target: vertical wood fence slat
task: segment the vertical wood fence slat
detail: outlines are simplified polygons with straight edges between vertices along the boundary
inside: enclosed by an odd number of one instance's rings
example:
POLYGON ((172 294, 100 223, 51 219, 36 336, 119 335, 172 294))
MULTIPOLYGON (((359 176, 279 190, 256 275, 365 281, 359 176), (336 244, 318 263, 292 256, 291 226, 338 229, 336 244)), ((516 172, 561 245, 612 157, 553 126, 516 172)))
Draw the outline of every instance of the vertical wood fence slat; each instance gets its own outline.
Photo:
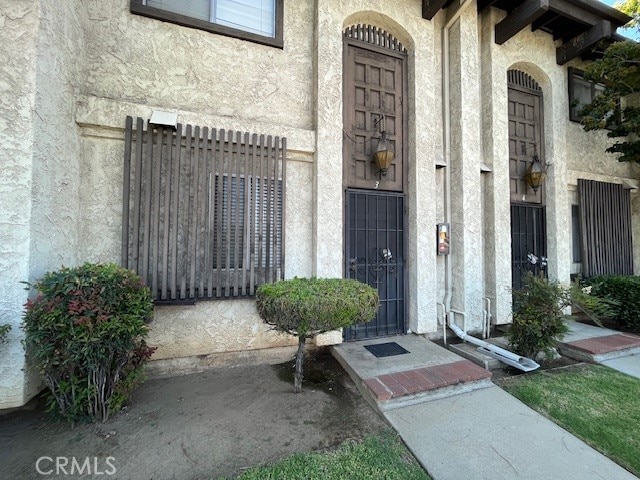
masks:
POLYGON ((172 130, 166 129, 166 154, 164 164, 164 171, 166 174, 164 178, 164 204, 162 254, 162 284, 160 297, 163 301, 167 299, 167 294, 169 275, 168 263, 169 251, 170 214, 171 204, 171 197, 173 146, 174 137, 172 130))
POLYGON ((225 286, 225 296, 227 297, 231 295, 231 253, 232 249, 231 244, 231 221, 232 215, 229 206, 231 203, 233 189, 232 188, 233 180, 232 176, 233 146, 232 148, 235 131, 231 130, 228 133, 228 139, 225 143, 225 149, 227 152, 225 174, 226 174, 227 182, 226 188, 224 193, 227 200, 226 223, 226 237, 225 248, 226 252, 225 273, 225 277, 226 281, 225 286))
POLYGON ((241 191, 240 163, 241 141, 242 137, 241 132, 235 132, 235 141, 232 137, 234 167, 236 188, 235 188, 233 208, 234 224, 234 242, 232 248, 229 249, 233 251, 233 260, 232 264, 233 270, 233 295, 236 296, 240 295, 239 288, 239 271, 242 265, 242 249, 239 242, 240 221, 242 220, 240 208, 242 196, 241 191))
POLYGON ((170 284, 171 292, 171 299, 178 299, 178 294, 177 290, 178 274, 178 217, 180 201, 180 178, 182 154, 182 125, 178 124, 177 128, 173 169, 172 182, 172 210, 171 233, 171 280, 170 284))
POLYGON ((258 260, 257 277, 256 282, 259 284, 264 282, 263 253, 262 247, 263 243, 264 196, 266 182, 263 174, 264 166, 266 161, 265 154, 265 139, 264 135, 260 135, 259 142, 259 174, 258 172, 259 179, 259 202, 258 200, 259 215, 256 239, 256 246, 258 253, 258 260))
POLYGON ((140 273, 139 254, 140 230, 141 204, 142 163, 143 143, 143 122, 142 118, 138 118, 136 128, 136 162, 134 176, 134 210, 133 233, 133 253, 132 264, 136 271, 140 273))
POLYGON ((196 257, 195 253, 197 246, 197 230, 198 210, 199 202, 198 193, 200 138, 200 127, 196 126, 193 133, 193 151, 191 154, 191 169, 192 175, 190 181, 190 197, 190 206, 187 210, 189 219, 190 231, 188 252, 190 276, 189 277, 189 298, 195 298, 196 294, 196 257))
POLYGON ((236 246, 241 253, 242 262, 241 283, 241 293, 243 297, 247 294, 247 271, 249 259, 250 233, 250 224, 251 200, 251 181, 249 169, 249 133, 245 131, 243 143, 243 156, 244 196, 243 242, 243 246, 236 246))
POLYGON ((282 206, 280 227, 281 231, 281 273, 279 279, 281 280, 285 278, 285 273, 286 231, 286 189, 286 177, 287 173, 286 169, 287 163, 286 159, 287 151, 287 142, 286 138, 282 138, 282 194, 281 192, 282 197, 281 202, 282 206))
POLYGON ((152 193, 153 197, 151 231, 150 239, 151 247, 151 260, 150 264, 152 281, 152 293, 154 297, 158 295, 158 278, 159 262, 161 258, 160 251, 160 226, 161 184, 163 157, 163 142, 164 130, 159 128, 156 135, 156 147, 154 151, 153 170, 153 184, 152 193))
POLYGON ((129 244, 130 196, 131 158, 132 136, 133 120, 131 116, 127 116, 125 126, 125 146, 123 172, 123 199, 122 216, 123 220, 121 246, 122 250, 121 255, 121 265, 125 268, 129 268, 129 244))
POLYGON ((208 147, 209 143, 208 139, 209 131, 207 127, 203 127, 202 132, 202 145, 200 159, 200 174, 197 178, 199 182, 199 199, 198 204, 200 220, 198 226, 198 243, 196 251, 197 255, 198 273, 199 282, 198 289, 198 297, 203 298, 206 293, 208 272, 210 271, 210 267, 206 267, 205 260, 208 254, 208 232, 206 226, 206 222, 208 218, 208 196, 207 192, 208 180, 208 147))
POLYGON ((151 222, 151 189, 153 174, 153 129, 152 125, 148 123, 145 137, 147 146, 146 155, 143 159, 142 189, 144 194, 144 212, 142 220, 142 247, 143 251, 142 260, 141 277, 146 284, 149 285, 149 252, 151 244, 150 240, 151 222))
POLYGON ((279 280, 278 262, 279 252, 278 248, 281 231, 280 230, 280 223, 281 219, 278 213, 279 197, 279 184, 280 186, 278 171, 280 160, 280 138, 276 135, 274 142, 274 164, 273 187, 273 221, 271 222, 273 226, 272 247, 273 251, 272 260, 272 275, 269 280, 271 282, 279 280))
POLYGON ((217 283, 216 290, 216 297, 221 297, 223 281, 222 278, 222 247, 223 217, 222 219, 224 193, 223 189, 224 183, 224 154, 225 130, 221 128, 219 140, 216 149, 217 154, 216 165, 217 166, 216 173, 218 187, 217 190, 217 200, 216 239, 216 279, 217 283))
POLYGON ((254 133, 252 137, 250 157, 251 173, 252 199, 250 207, 251 208, 250 225, 250 235, 247 242, 249 244, 250 254, 250 283, 249 294, 254 296, 256 283, 255 278, 255 265, 257 257, 257 242, 258 234, 256 226, 258 217, 257 212, 258 204, 258 192, 257 188, 258 182, 256 176, 255 166, 258 140, 258 136, 254 133))
POLYGON ((180 290, 179 295, 179 299, 186 299, 187 280, 189 260, 188 258, 189 232, 189 201, 191 192, 192 160, 191 148, 192 140, 192 126, 187 124, 185 133, 186 139, 184 153, 184 158, 183 173, 179 179, 185 182, 181 189, 182 193, 179 208, 182 214, 178 216, 180 220, 178 235, 182 232, 182 242, 183 247, 180 252, 179 267, 180 290))
POLYGON ((273 182, 272 177, 271 164, 273 143, 273 138, 270 134, 267 138, 267 151, 266 174, 266 205, 266 241, 265 278, 264 282, 271 283, 272 281, 272 263, 271 247, 273 243, 271 235, 272 233, 272 211, 271 207, 272 193, 271 195, 273 182))
POLYGON ((208 209, 207 232, 207 248, 205 263, 207 267, 208 276, 207 289, 207 297, 211 298, 213 296, 214 276, 213 266, 214 250, 215 245, 213 236, 214 234, 215 206, 216 178, 216 168, 215 164, 216 154, 216 148, 217 130, 213 127, 211 130, 210 155, 207 164, 207 176, 209 184, 209 197, 207 203, 208 209))

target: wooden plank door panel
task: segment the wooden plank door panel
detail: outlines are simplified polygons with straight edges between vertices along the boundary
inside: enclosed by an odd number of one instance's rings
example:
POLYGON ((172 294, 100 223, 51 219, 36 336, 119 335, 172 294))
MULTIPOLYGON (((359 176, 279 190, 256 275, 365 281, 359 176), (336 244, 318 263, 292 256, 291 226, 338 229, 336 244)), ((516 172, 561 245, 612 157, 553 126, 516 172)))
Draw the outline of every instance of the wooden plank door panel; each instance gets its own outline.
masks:
POLYGON ((377 189, 402 192, 404 185, 404 177, 403 166, 405 154, 403 123, 404 67, 402 56, 386 54, 355 45, 351 42, 345 42, 344 127, 345 132, 343 147, 344 183, 347 188, 377 189), (373 159, 382 130, 386 131, 390 147, 395 153, 394 160, 385 177, 381 176, 373 159))
POLYGON ((542 96, 509 88, 508 95, 509 154, 510 188, 512 203, 530 203, 543 204, 544 185, 535 192, 525 183, 524 176, 535 155, 544 163, 544 155, 542 137, 542 96))

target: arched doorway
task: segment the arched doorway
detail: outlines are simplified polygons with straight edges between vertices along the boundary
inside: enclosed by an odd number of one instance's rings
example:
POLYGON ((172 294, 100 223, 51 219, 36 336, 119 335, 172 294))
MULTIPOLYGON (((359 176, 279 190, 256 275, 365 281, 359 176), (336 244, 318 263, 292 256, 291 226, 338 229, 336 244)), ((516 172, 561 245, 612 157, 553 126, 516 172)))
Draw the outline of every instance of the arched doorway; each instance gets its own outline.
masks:
POLYGON ((527 170, 533 162, 538 161, 545 165, 543 130, 543 94, 539 84, 527 73, 517 70, 509 70, 507 74, 508 86, 509 159, 511 207, 512 271, 512 288, 520 288, 523 274, 528 271, 546 274, 547 258, 545 200, 544 184, 535 190, 525 181, 527 170))
POLYGON ((407 83, 407 53, 403 45, 389 33, 368 25, 357 25, 346 28, 344 34, 343 180, 345 199, 345 277, 357 279, 377 288, 380 298, 380 305, 377 316, 372 321, 345 330, 345 340, 358 340, 406 333, 405 308, 406 289, 405 268, 405 202, 407 141, 406 137, 407 115, 406 101, 407 83), (385 137, 388 149, 394 152, 393 162, 383 172, 374 160, 375 151, 384 148, 385 137))

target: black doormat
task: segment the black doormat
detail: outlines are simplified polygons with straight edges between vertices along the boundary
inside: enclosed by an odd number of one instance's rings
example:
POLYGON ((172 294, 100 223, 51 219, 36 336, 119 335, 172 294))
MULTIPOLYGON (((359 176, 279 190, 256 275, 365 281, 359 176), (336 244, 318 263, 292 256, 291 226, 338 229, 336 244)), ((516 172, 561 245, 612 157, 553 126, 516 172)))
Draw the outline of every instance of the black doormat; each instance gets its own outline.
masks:
POLYGON ((369 351, 376 357, 385 357, 399 355, 408 353, 410 352, 395 342, 391 342, 387 343, 368 345, 363 346, 369 351))

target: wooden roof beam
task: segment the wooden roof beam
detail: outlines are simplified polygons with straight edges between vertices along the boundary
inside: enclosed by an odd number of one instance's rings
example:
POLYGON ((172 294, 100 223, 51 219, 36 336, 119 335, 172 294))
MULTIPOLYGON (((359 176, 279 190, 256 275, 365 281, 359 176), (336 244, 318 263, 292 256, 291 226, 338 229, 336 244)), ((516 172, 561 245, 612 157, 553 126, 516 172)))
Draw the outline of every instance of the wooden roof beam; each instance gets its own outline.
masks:
POLYGON ((532 32, 537 30, 545 27, 559 18, 560 16, 554 12, 549 13, 551 14, 545 15, 532 22, 532 32))
POLYGON ((501 45, 546 13, 549 9, 550 0, 526 0, 524 2, 495 26, 495 42, 501 45))
POLYGON ((428 20, 432 20, 435 15, 447 4, 449 0, 422 0, 422 17, 428 20))
POLYGON ((499 1, 497 0, 478 0, 477 5, 477 11, 480 12, 485 9, 493 5, 499 1))
POLYGON ((549 10, 554 12, 568 19, 588 25, 595 25, 601 21, 601 17, 585 9, 571 3, 565 0, 549 0, 549 10))
POLYGON ((615 29, 612 25, 610 21, 603 20, 587 31, 575 37, 556 49, 556 60, 559 65, 563 65, 575 58, 587 52, 597 43, 601 40, 610 37, 615 29))

